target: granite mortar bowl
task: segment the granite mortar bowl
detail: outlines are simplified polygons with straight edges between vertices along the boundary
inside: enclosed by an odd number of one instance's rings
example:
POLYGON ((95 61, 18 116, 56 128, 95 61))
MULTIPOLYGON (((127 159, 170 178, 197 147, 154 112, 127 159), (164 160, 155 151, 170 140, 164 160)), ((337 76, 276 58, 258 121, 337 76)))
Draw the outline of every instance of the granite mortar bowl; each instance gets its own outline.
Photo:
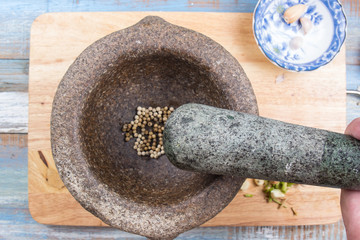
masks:
POLYGON ((132 120, 137 106, 171 106, 176 107, 189 102, 200 103, 254 114, 258 113, 256 101, 251 85, 239 63, 222 46, 200 33, 171 24, 158 17, 149 16, 129 28, 115 32, 97 41, 84 50, 69 68, 59 85, 54 99, 51 120, 51 138, 53 157, 62 180, 75 199, 86 209, 109 225, 125 231, 145 236, 154 239, 171 239, 183 232, 200 225, 213 217, 231 202, 238 191, 244 179, 238 177, 203 174, 185 171, 176 168, 168 160, 165 155, 155 160, 148 157, 139 157, 133 148, 132 142, 125 142, 121 128, 124 123, 132 120))

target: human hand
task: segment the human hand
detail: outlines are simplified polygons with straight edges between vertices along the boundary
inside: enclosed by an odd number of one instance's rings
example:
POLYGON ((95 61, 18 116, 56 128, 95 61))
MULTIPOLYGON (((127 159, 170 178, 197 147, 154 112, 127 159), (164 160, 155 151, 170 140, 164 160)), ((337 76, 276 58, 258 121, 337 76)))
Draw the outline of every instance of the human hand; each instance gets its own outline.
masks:
MULTIPOLYGON (((340 202, 343 219, 347 234, 347 240, 353 240, 360 239, 360 191, 347 190, 343 189, 341 191, 341 197, 340 202)), ((360 140, 360 118, 356 118, 347 127, 344 133, 350 135, 353 137, 360 140)))

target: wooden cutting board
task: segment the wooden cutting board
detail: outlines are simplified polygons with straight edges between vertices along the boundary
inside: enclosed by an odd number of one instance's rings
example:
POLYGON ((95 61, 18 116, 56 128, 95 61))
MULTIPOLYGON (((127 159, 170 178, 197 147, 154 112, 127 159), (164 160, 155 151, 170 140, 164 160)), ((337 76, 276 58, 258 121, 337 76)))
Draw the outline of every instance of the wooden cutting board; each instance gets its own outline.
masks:
MULTIPOLYGON (((210 13, 140 12, 118 12, 116 13, 51 13, 40 16, 33 22, 31 33, 29 87, 29 121, 28 144, 29 153, 28 168, 29 208, 34 219, 41 223, 60 225, 104 226, 103 222, 82 208, 70 194, 61 181, 57 173, 50 149, 50 118, 52 101, 58 84, 67 69, 77 56, 89 45, 101 37, 134 24, 147 15, 157 15, 172 23, 195 30, 208 36, 221 44, 237 58, 247 74, 253 86, 259 105, 260 115, 293 123, 336 131, 343 132, 346 124, 345 114, 346 108, 345 79, 345 47, 330 64, 313 72, 299 73, 289 72, 275 66, 266 59, 256 45, 252 31, 252 13, 210 13)), ((323 224, 337 222, 341 216, 339 206, 339 190, 302 185, 295 187, 288 192, 288 208, 278 209, 276 203, 266 203, 260 188, 253 185, 246 191, 239 193, 229 206, 214 218, 203 225, 206 226, 300 225, 323 224), (244 198, 244 193, 254 194, 253 198, 244 198), (294 216, 289 207, 294 207, 298 214, 294 216)))

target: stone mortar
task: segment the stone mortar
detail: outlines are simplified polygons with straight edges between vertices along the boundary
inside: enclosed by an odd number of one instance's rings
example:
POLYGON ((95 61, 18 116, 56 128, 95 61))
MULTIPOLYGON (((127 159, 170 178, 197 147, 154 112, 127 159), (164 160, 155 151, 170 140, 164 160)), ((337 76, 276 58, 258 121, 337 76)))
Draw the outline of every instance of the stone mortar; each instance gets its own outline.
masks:
POLYGON ((60 175, 68 190, 82 206, 106 223, 122 230, 155 239, 170 239, 185 231, 200 225, 210 219, 227 206, 239 190, 244 178, 229 176, 221 176, 184 171, 174 167, 164 155, 156 160, 138 156, 132 148, 133 142, 125 143, 121 128, 123 124, 132 120, 137 106, 170 106, 177 107, 185 103, 194 102, 256 114, 258 113, 256 101, 251 85, 244 71, 235 58, 220 45, 209 38, 194 31, 170 24, 158 17, 150 17, 145 18, 132 27, 113 33, 97 41, 83 51, 68 70, 59 85, 54 99, 51 120, 51 140, 53 156, 60 175))
POLYGON ((179 108, 171 115, 166 124, 164 134, 164 148, 169 159, 173 164, 182 169, 214 174, 238 176, 249 178, 264 179, 342 188, 360 190, 360 141, 350 136, 333 132, 292 124, 244 113, 197 104, 187 104, 179 108))

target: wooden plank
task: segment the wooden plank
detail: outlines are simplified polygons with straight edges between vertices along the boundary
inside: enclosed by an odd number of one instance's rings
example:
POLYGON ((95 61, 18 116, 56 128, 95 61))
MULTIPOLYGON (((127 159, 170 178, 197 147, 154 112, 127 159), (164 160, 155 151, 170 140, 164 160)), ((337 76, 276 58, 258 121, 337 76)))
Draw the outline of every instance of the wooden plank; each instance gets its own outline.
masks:
POLYGON ((357 0, 344 0, 346 8, 347 8, 347 13, 351 15, 359 16, 360 14, 360 2, 357 0))
POLYGON ((347 64, 354 65, 360 65, 360 41, 359 37, 360 27, 360 17, 352 14, 348 14, 347 17, 347 24, 348 22, 347 31, 346 41, 347 45, 347 64))
MULTIPOLYGON (((360 91, 360 65, 348 65, 346 66, 347 78, 347 89, 350 90, 356 90, 360 91)), ((360 45, 360 42, 359 43, 360 45)), ((360 60, 360 57, 359 58, 360 60)))
POLYGON ((234 12, 252 12, 257 2, 250 0, 239 1, 237 0, 191 0, 187 1, 181 0, 172 0, 171 3, 166 0, 140 0, 134 1, 128 0, 115 2, 111 0, 95 1, 69 1, 64 3, 54 0, 49 0, 49 5, 48 12, 68 12, 111 11, 187 11, 185 12, 194 11, 203 11, 207 12, 211 11, 234 12))
MULTIPOLYGON (((32 35, 29 91, 30 95, 29 110, 29 206, 34 217, 40 222, 53 224, 104 225, 98 219, 89 217, 88 213, 78 206, 60 182, 49 177, 49 169, 55 170, 50 149, 49 129, 50 125, 51 104, 57 85, 70 64, 83 49, 99 38, 116 30, 132 25, 146 15, 158 15, 173 23, 199 31, 219 42, 235 56, 242 65, 251 80, 257 97, 261 115, 290 122, 342 132, 345 126, 345 49, 328 65, 316 71, 305 73, 290 73, 271 64, 261 53, 252 37, 251 22, 251 14, 227 13, 166 13, 130 12, 128 13, 65 13, 47 14, 37 18, 32 28, 32 35), (73 214, 55 218, 60 206, 63 212, 73 214), (61 203, 55 200, 61 198, 61 203), (45 157, 47 164, 43 164, 45 157), (39 156, 41 150, 43 157, 39 156), (58 44, 60 38, 62 43, 58 44)), ((289 212, 277 210, 276 206, 264 203, 263 197, 259 192, 249 201, 239 194, 227 209, 210 221, 204 226, 232 225, 287 225, 328 223, 337 221, 340 217, 338 190, 308 186, 293 190, 293 196, 302 198, 293 201, 301 214, 296 218, 289 212)), ((257 192, 254 187, 249 191, 257 192)))
POLYGON ((348 94, 347 97, 347 123, 349 123, 356 118, 360 117, 360 96, 358 95, 348 94))
POLYGON ((0 133, 27 133, 28 129, 27 125, 28 121, 28 92, 0 92, 0 133))
MULTIPOLYGON (((354 94, 348 94, 347 97, 347 124, 348 124, 354 119, 360 117, 360 95, 354 94)), ((360 77, 360 65, 347 65, 347 89, 350 90, 358 91, 360 94, 360 80, 359 75, 360 77)))
POLYGON ((29 1, 15 0, 10 1, 1 1, 0 14, 0 59, 27 59, 29 55, 30 29, 32 23, 35 18, 41 14, 46 12, 47 8, 47 0, 34 0, 30 2, 29 1))
MULTIPOLYGON (((0 151, 0 157, 3 158, 10 155, 10 159, 19 156, 15 153, 18 151, 13 149, 9 149, 6 147, 16 147, 20 149, 18 150, 24 150, 25 147, 26 152, 27 154, 27 135, 25 134, 0 134, 0 147, 2 147, 4 151, 0 151), (14 150, 14 152, 11 151, 14 150)), ((25 156, 26 158, 26 153, 25 155, 21 155, 22 157, 25 156)))
POLYGON ((28 118, 27 114, 28 104, 28 93, 27 95, 28 87, 28 60, 9 60, 0 59, 0 133, 27 133, 28 118))
POLYGON ((27 92, 28 90, 28 67, 29 61, 27 60, 8 60, 0 59, 0 92, 27 92))
MULTIPOLYGON (((2 213, 2 208, 20 208, 27 204, 27 142, 27 135, 11 134, 0 134, 0 223, 7 216, 2 213)), ((3 225, 0 229, 0 239, 1 237, 1 231, 3 225)))

